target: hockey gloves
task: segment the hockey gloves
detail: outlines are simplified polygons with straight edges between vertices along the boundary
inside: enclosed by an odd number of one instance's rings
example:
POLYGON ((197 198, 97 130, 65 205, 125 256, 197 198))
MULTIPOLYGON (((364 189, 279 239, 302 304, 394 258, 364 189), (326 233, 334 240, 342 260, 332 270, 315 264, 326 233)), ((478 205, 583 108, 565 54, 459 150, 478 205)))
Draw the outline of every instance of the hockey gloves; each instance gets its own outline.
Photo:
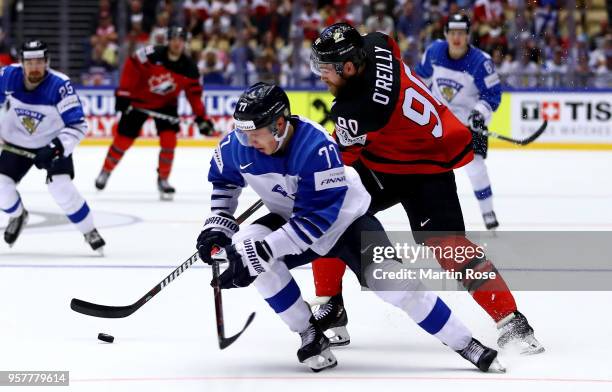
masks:
MULTIPOLYGON (((272 259, 272 252, 269 245, 264 241, 256 241, 249 239, 242 242, 229 246, 211 257, 218 262, 228 262, 229 266, 219 277, 219 287, 223 289, 246 287, 250 285, 256 278, 260 274, 269 270, 270 266, 268 262, 272 259)), ((211 281, 211 286, 215 283, 211 281)))
POLYGON ((483 114, 480 112, 476 110, 472 110, 469 115, 468 118, 468 125, 472 131, 477 131, 486 129, 485 119, 483 114))
POLYGON ((209 265, 212 264, 211 254, 214 247, 222 248, 231 244, 231 237, 238 231, 239 227, 233 216, 224 212, 212 213, 205 221, 203 229, 197 239, 196 247, 201 260, 209 265))
POLYGON ((48 145, 38 150, 34 159, 35 166, 39 169, 51 169, 55 160, 63 156, 64 148, 61 142, 58 138, 54 138, 48 145))
POLYGON ((214 125, 210 119, 201 117, 196 117, 195 119, 195 123, 198 128, 200 134, 206 136, 211 136, 215 132, 214 125))

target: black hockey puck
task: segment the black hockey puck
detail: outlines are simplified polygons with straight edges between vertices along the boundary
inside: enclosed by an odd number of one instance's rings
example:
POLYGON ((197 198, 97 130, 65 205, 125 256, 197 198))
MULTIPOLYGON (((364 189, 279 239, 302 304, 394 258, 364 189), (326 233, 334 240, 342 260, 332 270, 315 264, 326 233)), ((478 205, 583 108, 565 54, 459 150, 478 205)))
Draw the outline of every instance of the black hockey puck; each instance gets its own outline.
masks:
POLYGON ((114 342, 114 337, 111 335, 104 333, 99 333, 98 335, 98 339, 105 342, 112 343, 114 342))

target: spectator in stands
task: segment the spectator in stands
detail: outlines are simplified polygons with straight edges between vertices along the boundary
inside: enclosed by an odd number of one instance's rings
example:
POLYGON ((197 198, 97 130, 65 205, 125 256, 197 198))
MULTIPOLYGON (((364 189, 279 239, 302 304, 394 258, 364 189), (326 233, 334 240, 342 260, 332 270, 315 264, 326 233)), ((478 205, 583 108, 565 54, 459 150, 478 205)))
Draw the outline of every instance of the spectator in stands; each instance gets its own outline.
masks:
POLYGON ((142 25, 142 14, 133 14, 131 18, 131 28, 127 34, 126 41, 126 45, 125 52, 127 56, 131 56, 135 51, 144 47, 149 43, 150 39, 149 34, 144 31, 142 25))
POLYGON ((525 43, 521 49, 517 58, 511 65, 508 70, 508 76, 507 81, 510 86, 522 88, 528 87, 532 88, 538 86, 539 67, 534 58, 534 51, 530 43, 525 43))
POLYGON ((204 26, 204 32, 207 38, 215 35, 220 36, 227 38, 231 38, 233 34, 231 19, 228 14, 224 12, 221 8, 217 7, 214 11, 211 7, 211 16, 205 21, 204 26))
POLYGON ((387 5, 383 2, 378 2, 373 5, 374 14, 367 18, 366 23, 366 28, 369 33, 376 32, 382 32, 392 37, 394 33, 394 24, 393 20, 390 16, 386 14, 387 10, 387 5))
POLYGON ((326 27, 336 23, 347 23, 353 25, 355 22, 352 14, 349 13, 348 6, 349 0, 333 0, 332 4, 328 4, 324 7, 327 14, 322 26, 326 27))
POLYGON ((115 45, 118 39, 118 36, 113 23, 112 18, 109 12, 105 11, 99 15, 100 19, 94 35, 91 37, 90 42, 93 47, 99 43, 101 43, 106 46, 107 45, 115 45))
POLYGON ((402 7, 402 11, 397 21, 396 30, 399 41, 406 40, 410 37, 414 39, 419 37, 421 29, 422 16, 417 14, 418 11, 415 7, 414 0, 405 0, 405 1, 402 7))
POLYGON ((0 67, 5 67, 3 66, 9 65, 14 62, 14 60, 11 55, 11 51, 9 47, 7 45, 5 40, 6 36, 1 26, 0 27, 0 67))
POLYGON ((249 47, 248 42, 250 38, 248 32, 242 31, 237 32, 237 38, 230 52, 230 61, 226 69, 225 78, 229 85, 241 87, 252 85, 256 82, 256 77, 255 66, 253 62, 254 56, 253 50, 249 47))
POLYGON ((166 38, 169 26, 169 19, 170 17, 166 11, 158 13, 156 23, 151 31, 150 36, 150 44, 155 45, 164 45, 166 41, 166 38))
POLYGON ((218 59, 216 51, 209 49, 202 52, 200 61, 198 62, 198 66, 200 73, 203 77, 203 85, 221 85, 225 83, 224 75, 224 67, 223 62, 218 59))
POLYGON ((261 40, 266 32, 270 32, 275 38, 279 37, 286 43, 288 39, 290 22, 291 9, 281 4, 280 0, 269 0, 266 7, 262 6, 257 7, 253 17, 252 24, 257 28, 257 36, 261 40))
POLYGON ((320 15, 316 9, 313 0, 305 0, 303 4, 303 9, 297 20, 297 27, 302 31, 304 39, 305 39, 311 42, 315 40, 318 37, 319 31, 322 25, 322 19, 320 15))
POLYGON ((568 71, 568 66, 566 60, 563 56, 563 49, 560 47, 556 47, 554 50, 552 59, 546 61, 543 71, 546 77, 545 80, 545 86, 550 87, 562 87, 566 85, 566 78, 568 71))
POLYGON ((210 5, 208 1, 204 0, 184 0, 183 4, 184 19, 188 21, 193 14, 201 21, 208 19, 210 9, 210 5))

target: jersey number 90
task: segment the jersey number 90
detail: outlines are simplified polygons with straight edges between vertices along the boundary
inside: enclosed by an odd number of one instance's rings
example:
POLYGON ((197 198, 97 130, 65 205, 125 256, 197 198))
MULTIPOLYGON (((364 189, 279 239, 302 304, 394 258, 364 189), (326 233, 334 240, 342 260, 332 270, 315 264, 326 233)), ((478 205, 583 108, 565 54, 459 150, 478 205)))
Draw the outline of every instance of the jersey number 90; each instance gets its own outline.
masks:
MULTIPOLYGON (((436 138, 441 138, 443 133, 442 124, 436 108, 432 102, 412 87, 408 87, 405 91, 402 107, 404 116, 411 120, 420 126, 431 128, 430 133, 436 138)), ((405 72, 411 81, 427 91, 427 88, 423 85, 421 81, 414 77, 411 73, 408 67, 404 65, 405 72)), ((436 99, 432 96, 428 95, 434 100, 436 99)))

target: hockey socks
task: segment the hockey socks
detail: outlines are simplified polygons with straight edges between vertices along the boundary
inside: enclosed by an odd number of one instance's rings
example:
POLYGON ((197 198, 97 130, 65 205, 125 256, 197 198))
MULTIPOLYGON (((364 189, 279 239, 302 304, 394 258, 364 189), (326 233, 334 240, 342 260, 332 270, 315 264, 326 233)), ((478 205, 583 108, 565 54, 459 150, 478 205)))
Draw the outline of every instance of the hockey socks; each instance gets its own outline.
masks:
POLYGON ((48 188, 50 193, 60 208, 64 211, 71 222, 76 225, 79 231, 84 234, 93 230, 94 226, 93 217, 87 204, 72 182, 69 175, 55 175, 48 184, 48 188))
MULTIPOLYGON (((436 254, 440 266, 447 271, 465 271, 469 269, 474 271, 483 272, 495 272, 495 279, 490 279, 486 278, 480 279, 470 279, 465 276, 461 281, 462 285, 468 290, 478 304, 497 322, 517 310, 516 302, 506 283, 491 261, 486 259, 486 257, 475 257, 471 260, 458 260, 448 257, 444 257, 445 253, 436 254)), ((448 247, 456 247, 477 249, 479 247, 463 236, 459 235, 433 238, 427 239, 426 245, 436 248, 444 249, 448 247)), ((463 254, 465 253, 452 252, 458 254, 463 254)))
POLYGON ((3 174, 0 174, 0 208, 12 218, 19 217, 23 212, 23 204, 19 195, 16 189, 16 185, 15 181, 11 178, 3 174))
POLYGON ((173 131, 161 131, 160 134, 160 147, 161 147, 159 155, 158 174, 160 179, 167 179, 170 174, 174 158, 174 154, 177 143, 177 134, 173 131))
POLYGON ((483 157, 479 155, 475 155, 474 160, 465 166, 466 171, 470 180, 482 214, 493 212, 493 195, 485 161, 483 157))
POLYGON ((112 143, 109 149, 103 165, 103 171, 108 173, 112 172, 123 156, 128 149, 130 148, 134 141, 134 139, 125 136, 118 133, 114 138, 112 143))
POLYGON ((347 266, 340 258, 319 258, 312 263, 313 274, 316 293, 317 297, 327 296, 332 297, 340 293, 342 289, 342 279, 347 266))

